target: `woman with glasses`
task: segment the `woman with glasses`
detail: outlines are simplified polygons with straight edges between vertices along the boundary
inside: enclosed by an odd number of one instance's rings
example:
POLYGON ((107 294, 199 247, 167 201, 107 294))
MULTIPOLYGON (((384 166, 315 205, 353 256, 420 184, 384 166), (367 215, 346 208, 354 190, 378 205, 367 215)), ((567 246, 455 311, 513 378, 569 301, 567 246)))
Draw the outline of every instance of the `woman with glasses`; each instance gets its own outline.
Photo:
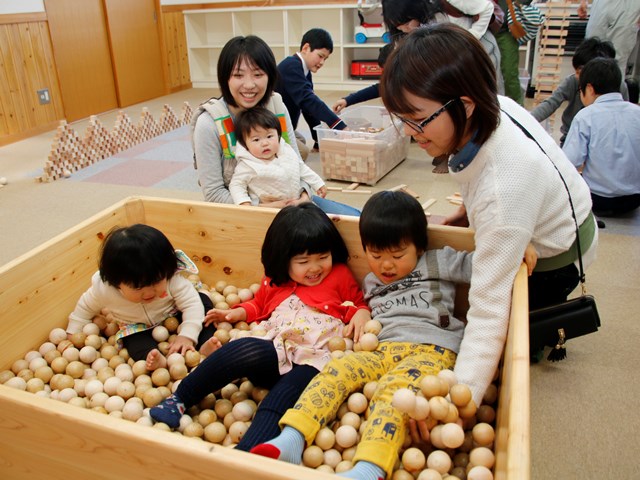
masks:
MULTIPOLYGON (((468 30, 475 38, 479 39, 494 65, 496 71, 498 90, 500 94, 504 94, 504 84, 501 71, 501 57, 497 42, 492 33, 488 28, 492 20, 495 4, 490 0, 382 0, 382 12, 384 21, 394 41, 416 29, 431 24, 445 22, 452 22, 468 30)), ((446 157, 438 156, 433 159, 433 173, 441 174, 448 173, 446 157)))
POLYGON ((575 251, 576 223, 580 226, 580 244, 585 268, 594 260, 597 243, 597 230, 591 210, 589 188, 555 142, 529 113, 511 99, 497 95, 494 68, 481 44, 465 30, 453 24, 438 24, 416 30, 403 39, 388 59, 381 81, 381 97, 386 107, 404 123, 404 130, 431 156, 448 155, 451 176, 458 182, 465 203, 460 210, 444 222, 450 225, 468 225, 474 229, 476 249, 473 263, 466 328, 455 367, 458 380, 471 386, 475 403, 480 403, 498 365, 507 333, 512 285, 527 245, 531 242, 538 255, 538 264, 529 279, 529 300, 531 309, 564 301, 578 283, 577 255, 575 251), (576 216, 574 222, 568 191, 576 216))

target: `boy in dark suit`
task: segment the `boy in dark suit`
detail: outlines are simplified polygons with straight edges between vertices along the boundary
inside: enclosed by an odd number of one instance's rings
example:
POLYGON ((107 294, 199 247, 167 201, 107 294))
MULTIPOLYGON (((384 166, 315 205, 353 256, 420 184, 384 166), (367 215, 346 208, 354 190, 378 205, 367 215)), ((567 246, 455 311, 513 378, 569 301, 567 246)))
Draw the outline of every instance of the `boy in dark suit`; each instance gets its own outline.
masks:
MULTIPOLYGON (((312 74, 318 71, 329 57, 333 50, 333 42, 329 33, 325 29, 315 28, 306 32, 303 36, 299 51, 280 62, 278 66, 280 77, 275 89, 281 95, 290 115, 294 129, 296 130, 301 113, 309 126, 314 140, 314 150, 318 150, 317 135, 313 128, 323 122, 327 124, 329 128, 341 130, 348 126, 314 93, 312 74)), ((304 141, 304 137, 296 131, 298 146, 304 141)))

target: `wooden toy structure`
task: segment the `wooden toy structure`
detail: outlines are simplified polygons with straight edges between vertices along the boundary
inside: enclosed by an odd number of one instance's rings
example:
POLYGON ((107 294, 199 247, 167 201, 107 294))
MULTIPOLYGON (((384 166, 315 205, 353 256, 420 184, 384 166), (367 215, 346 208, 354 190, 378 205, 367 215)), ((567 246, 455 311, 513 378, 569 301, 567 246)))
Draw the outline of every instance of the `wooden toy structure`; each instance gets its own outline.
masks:
MULTIPOLYGON (((545 4, 545 21, 538 36, 537 47, 539 51, 537 71, 535 77, 535 92, 534 101, 536 105, 549 97, 558 86, 561 80, 560 69, 570 21, 569 17, 576 12, 576 4, 564 1, 550 1, 545 4)), ((549 120, 552 126, 555 114, 549 120)))
MULTIPOLYGON (((248 285, 261 279, 260 245, 277 209, 141 197, 131 197, 115 204, 0 268, 0 370, 10 368, 13 362, 47 339, 52 328, 66 327, 67 316, 89 284, 96 267, 100 246, 106 233, 116 225, 149 224, 163 231, 174 245, 179 245, 199 267, 201 281, 210 285, 221 279, 235 285, 248 285)), ((2 478, 20 479, 47 478, 141 479, 184 478, 215 480, 286 480, 290 479, 331 480, 335 475, 274 460, 135 423, 0 384, 0 437, 6 440, 0 450, 2 478)), ((498 480, 528 480, 530 476, 530 406, 528 321, 526 268, 521 267, 514 284, 510 318, 500 377, 494 448, 495 455, 494 478, 498 480)), ((360 282, 369 270, 358 232, 358 218, 346 216, 331 216, 350 253, 348 265, 360 282)), ((456 249, 473 250, 473 232, 467 228, 429 225, 429 249, 448 245, 456 249)), ((465 308, 466 294, 459 293, 455 300, 459 308, 465 308)))
POLYGON ((169 105, 164 105, 159 121, 155 120, 147 108, 143 108, 138 123, 134 124, 129 116, 123 111, 119 112, 113 129, 110 133, 95 115, 90 117, 87 129, 82 138, 65 120, 61 121, 55 136, 51 151, 43 169, 43 175, 37 179, 42 182, 48 182, 69 176, 74 172, 167 132, 190 123, 193 111, 188 102, 184 102, 181 117, 177 116, 169 105))

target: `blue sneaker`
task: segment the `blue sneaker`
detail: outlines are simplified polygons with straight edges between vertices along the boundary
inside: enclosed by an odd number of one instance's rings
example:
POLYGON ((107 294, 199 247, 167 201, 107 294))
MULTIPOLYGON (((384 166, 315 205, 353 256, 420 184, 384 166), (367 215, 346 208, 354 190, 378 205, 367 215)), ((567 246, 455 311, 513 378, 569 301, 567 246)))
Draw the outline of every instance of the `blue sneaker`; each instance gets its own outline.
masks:
POLYGON ((150 409, 150 415, 155 421, 164 423, 172 428, 176 428, 180 425, 180 420, 185 410, 184 403, 174 394, 173 394, 158 405, 150 409))

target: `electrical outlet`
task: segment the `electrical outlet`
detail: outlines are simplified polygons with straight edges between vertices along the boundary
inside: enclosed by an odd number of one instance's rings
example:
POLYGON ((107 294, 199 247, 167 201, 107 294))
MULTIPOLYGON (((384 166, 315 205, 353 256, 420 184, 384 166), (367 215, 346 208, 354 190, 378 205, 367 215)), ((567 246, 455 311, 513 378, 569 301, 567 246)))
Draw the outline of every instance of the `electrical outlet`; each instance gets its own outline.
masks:
POLYGON ((39 100, 40 105, 44 104, 49 104, 51 100, 49 92, 49 90, 45 88, 45 89, 38 90, 37 93, 39 100))

